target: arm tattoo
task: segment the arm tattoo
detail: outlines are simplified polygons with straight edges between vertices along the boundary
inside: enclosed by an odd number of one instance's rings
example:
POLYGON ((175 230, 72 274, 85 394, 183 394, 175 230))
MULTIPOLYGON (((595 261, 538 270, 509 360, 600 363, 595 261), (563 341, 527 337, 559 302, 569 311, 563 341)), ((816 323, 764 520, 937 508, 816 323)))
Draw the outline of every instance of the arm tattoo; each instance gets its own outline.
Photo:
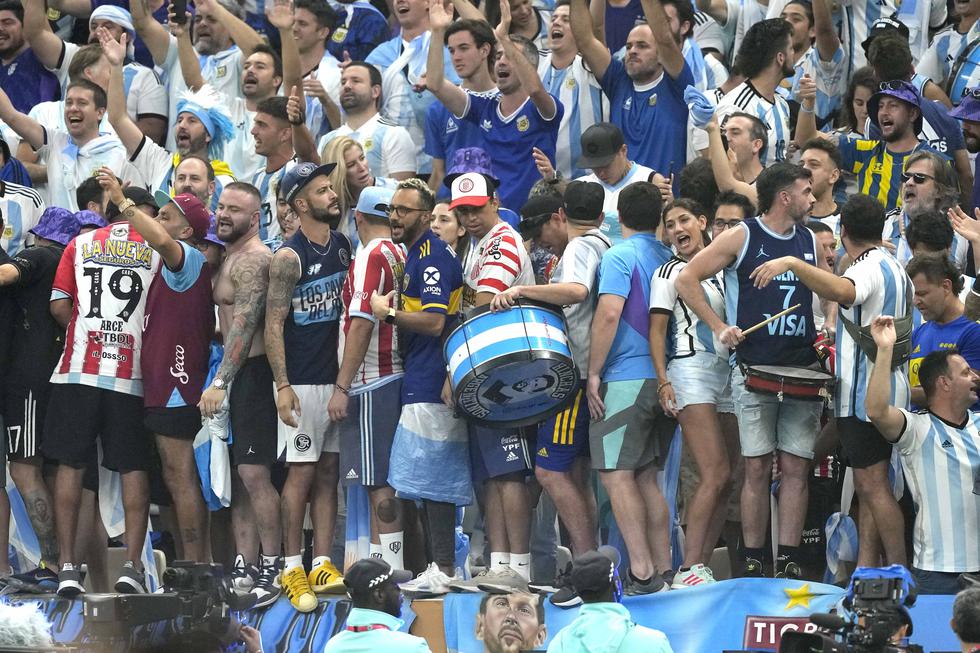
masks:
POLYGON ((296 285, 302 274, 297 256, 292 250, 281 249, 272 258, 269 273, 270 280, 266 302, 265 338, 266 352, 277 387, 288 383, 283 332, 284 325, 291 308, 292 296, 296 285))
POLYGON ((256 331, 261 328, 269 282, 269 267, 271 256, 270 252, 257 251, 253 253, 243 254, 229 274, 234 290, 234 305, 232 323, 225 340, 225 347, 223 359, 217 375, 227 381, 231 381, 248 357, 256 331))

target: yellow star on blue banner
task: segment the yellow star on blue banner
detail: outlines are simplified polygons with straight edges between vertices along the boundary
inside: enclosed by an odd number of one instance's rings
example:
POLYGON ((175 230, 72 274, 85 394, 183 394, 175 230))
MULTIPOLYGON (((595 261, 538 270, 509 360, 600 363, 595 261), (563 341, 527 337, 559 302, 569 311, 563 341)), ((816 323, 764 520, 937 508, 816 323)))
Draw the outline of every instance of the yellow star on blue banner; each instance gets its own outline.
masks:
POLYGON ((810 583, 805 583, 795 589, 787 588, 783 590, 790 599, 784 609, 786 612, 798 606, 809 609, 810 600, 818 595, 811 592, 810 583))

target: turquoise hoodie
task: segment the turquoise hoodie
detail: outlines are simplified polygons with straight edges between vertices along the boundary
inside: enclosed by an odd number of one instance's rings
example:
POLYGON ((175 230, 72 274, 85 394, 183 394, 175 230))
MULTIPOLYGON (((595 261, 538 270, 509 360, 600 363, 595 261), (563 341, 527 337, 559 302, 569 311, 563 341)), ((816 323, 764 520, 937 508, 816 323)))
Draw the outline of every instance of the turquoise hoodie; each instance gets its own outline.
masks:
POLYGON ((548 653, 622 653, 631 652, 656 653, 673 653, 670 645, 664 633, 634 623, 628 610, 622 604, 603 602, 582 605, 578 616, 567 626, 558 632, 547 649, 548 653))

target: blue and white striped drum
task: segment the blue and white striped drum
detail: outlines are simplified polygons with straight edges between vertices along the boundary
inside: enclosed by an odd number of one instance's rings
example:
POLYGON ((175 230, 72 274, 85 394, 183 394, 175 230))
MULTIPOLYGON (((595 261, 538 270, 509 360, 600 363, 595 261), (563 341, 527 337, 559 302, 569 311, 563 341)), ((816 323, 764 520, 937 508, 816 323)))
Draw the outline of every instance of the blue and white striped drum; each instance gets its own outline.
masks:
POLYGON ((566 327, 563 314, 559 308, 522 300, 517 306, 502 312, 491 312, 489 306, 481 306, 470 312, 465 321, 450 334, 443 346, 456 405, 463 415, 472 421, 489 427, 513 427, 534 424, 560 411, 573 401, 579 385, 579 376, 569 349, 566 327))
POLYGON ((954 105, 958 105, 968 90, 980 86, 980 39, 973 29, 966 38, 970 40, 963 45, 961 50, 952 64, 946 86, 948 96, 954 105))

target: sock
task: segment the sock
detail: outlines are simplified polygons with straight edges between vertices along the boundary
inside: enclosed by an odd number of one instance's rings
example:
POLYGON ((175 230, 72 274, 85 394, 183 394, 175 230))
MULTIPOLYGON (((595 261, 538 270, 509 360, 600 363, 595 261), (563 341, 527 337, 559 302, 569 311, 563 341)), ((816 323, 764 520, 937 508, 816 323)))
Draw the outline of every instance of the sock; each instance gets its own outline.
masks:
POLYGON ((260 566, 265 567, 274 566, 277 561, 277 556, 269 556, 262 554, 260 557, 260 566))
POLYGON ((687 572, 690 571, 691 567, 680 567, 678 571, 681 573, 687 572))
POLYGON ((743 547, 743 553, 745 558, 750 558, 760 562, 764 561, 765 551, 763 548, 759 548, 743 547))
POLYGON ((652 578, 640 578, 633 574, 631 568, 628 572, 629 576, 634 582, 641 583, 645 583, 649 582, 652 578))
POLYGON ((325 562, 329 562, 331 561, 329 556, 317 556, 313 558, 312 565, 313 570, 325 562))
POLYGON ((399 570, 404 569, 404 530, 399 532, 379 535, 381 546, 381 557, 392 569, 399 570))
POLYGON ((795 546, 778 545, 777 566, 782 569, 789 562, 795 562, 798 558, 799 547, 795 546))
POLYGON ((294 568, 298 567, 302 568, 302 554, 296 555, 289 555, 285 556, 284 571, 288 572, 294 568))
POLYGON ((501 571, 503 567, 510 564, 511 556, 509 552, 491 552, 490 557, 490 571, 501 571))
POLYGON ((516 572, 526 581, 530 581, 530 553, 520 554, 510 553, 510 567, 516 572))
POLYGON ((372 542, 370 545, 369 553, 370 557, 377 558, 382 558, 381 548, 381 544, 376 544, 372 542))

